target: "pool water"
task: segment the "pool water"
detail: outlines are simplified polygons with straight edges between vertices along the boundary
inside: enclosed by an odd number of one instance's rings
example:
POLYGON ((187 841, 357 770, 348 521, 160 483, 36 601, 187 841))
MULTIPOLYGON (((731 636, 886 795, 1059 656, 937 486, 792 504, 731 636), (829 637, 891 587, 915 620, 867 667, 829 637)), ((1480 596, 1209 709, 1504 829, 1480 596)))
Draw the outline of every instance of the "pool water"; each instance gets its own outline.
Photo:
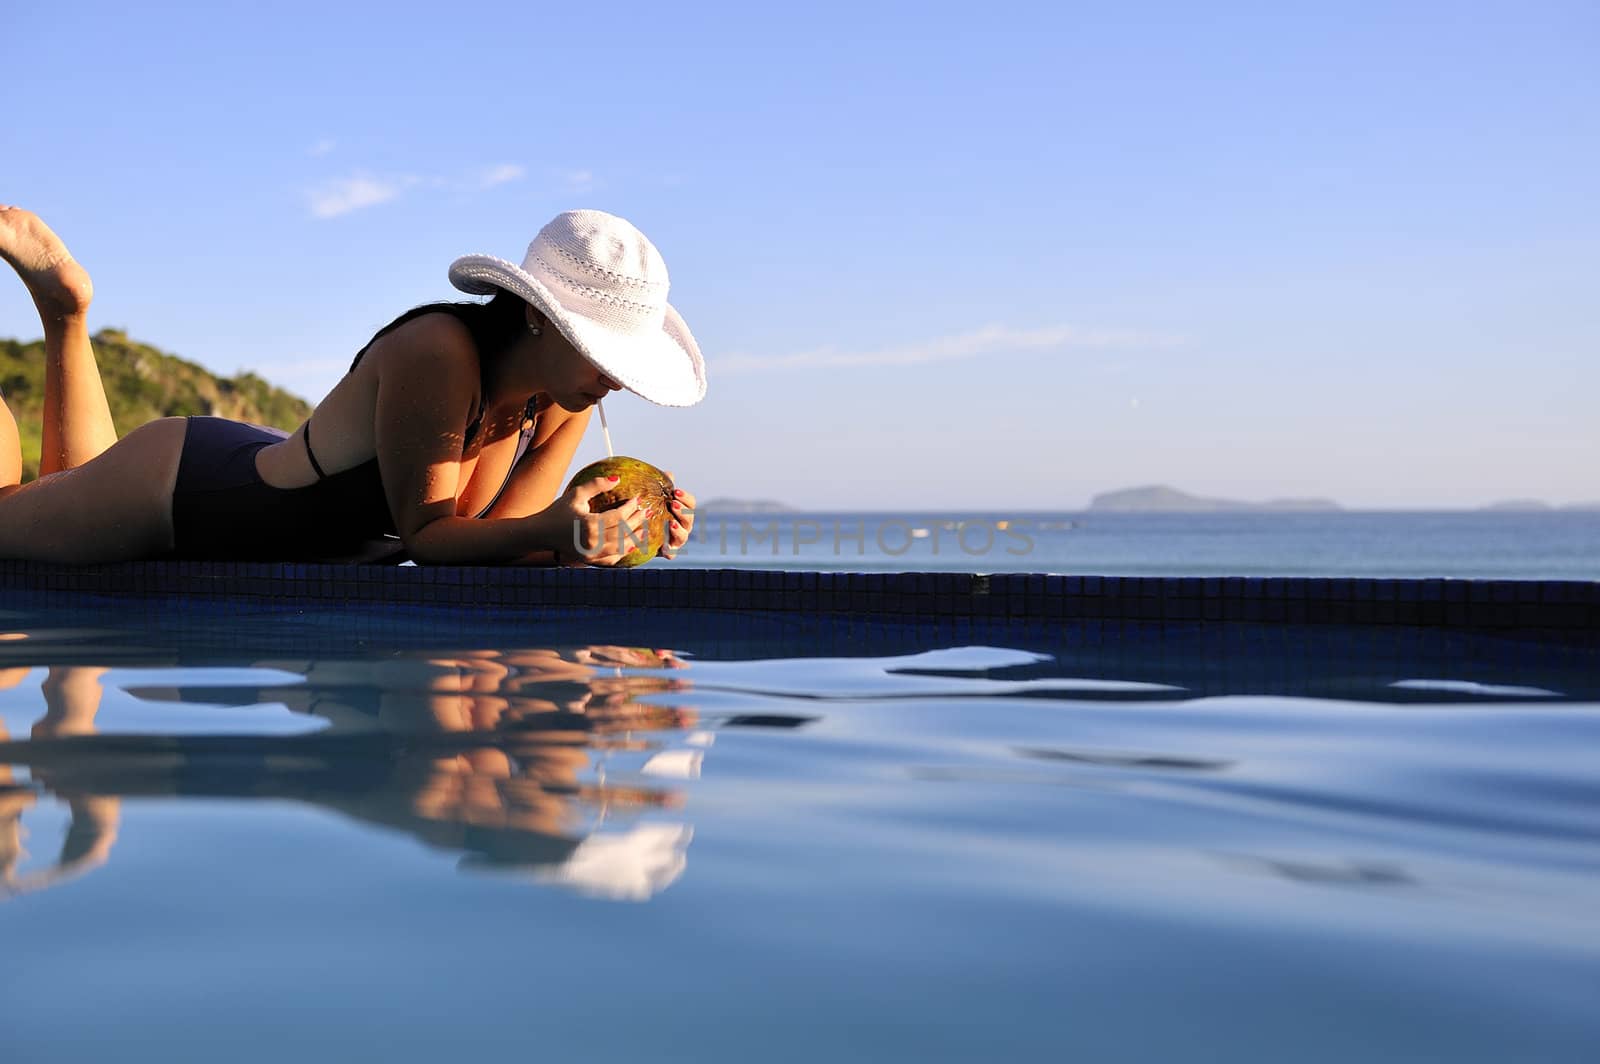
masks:
POLYGON ((32 1062, 109 1060, 458 1059, 479 1052, 571 1060, 1317 1060, 1591 1061, 1600 1049, 1600 662, 1593 647, 1409 631, 1128 625, 915 627, 749 616, 571 612, 546 618, 384 611, 99 606, 91 610, 13 609, 0 619, 0 1013, 7 1059, 32 1062))

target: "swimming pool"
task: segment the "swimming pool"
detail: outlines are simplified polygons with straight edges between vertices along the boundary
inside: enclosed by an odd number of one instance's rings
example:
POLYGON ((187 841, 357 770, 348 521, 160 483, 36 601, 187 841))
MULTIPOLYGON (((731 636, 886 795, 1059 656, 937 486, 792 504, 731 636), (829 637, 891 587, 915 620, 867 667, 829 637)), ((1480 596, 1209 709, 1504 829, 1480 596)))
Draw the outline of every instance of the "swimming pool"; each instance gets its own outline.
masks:
MULTIPOLYGON (((432 577, 437 600, 379 577, 342 586, 317 567, 281 572, 299 597, 254 569, 199 571, 141 567, 97 588, 49 586, 71 574, 9 571, 0 642, 0 861, 10 860, 10 897, 0 903, 6 1043, 18 1060, 369 1058, 413 1060, 500 1050, 584 1059, 987 1060, 1003 1055, 1088 1059, 1373 1060, 1591 1060, 1600 1037, 1591 991, 1600 972, 1600 918, 1592 889, 1600 859, 1600 659, 1588 585, 1332 583, 1148 584, 917 583, 727 578, 702 605, 628 603, 639 582, 539 583, 432 577), (600 590, 619 599, 600 609, 575 604, 600 590)), ((651 577, 688 595, 705 577, 651 577)))

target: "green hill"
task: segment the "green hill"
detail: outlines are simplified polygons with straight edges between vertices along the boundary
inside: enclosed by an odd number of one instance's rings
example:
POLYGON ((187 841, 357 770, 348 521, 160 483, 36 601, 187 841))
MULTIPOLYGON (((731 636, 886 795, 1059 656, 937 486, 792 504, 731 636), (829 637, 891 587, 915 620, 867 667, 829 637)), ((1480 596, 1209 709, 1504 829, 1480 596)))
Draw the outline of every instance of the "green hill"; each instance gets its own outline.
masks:
MULTIPOLYGON (((230 378, 219 378, 202 367, 128 338, 121 330, 103 329, 92 338, 112 415, 119 437, 147 422, 164 416, 213 415, 292 430, 310 414, 311 405, 249 372, 230 378)), ((41 438, 41 411, 44 370, 43 341, 0 340, 0 390, 16 419, 22 442, 24 480, 37 475, 41 438)))

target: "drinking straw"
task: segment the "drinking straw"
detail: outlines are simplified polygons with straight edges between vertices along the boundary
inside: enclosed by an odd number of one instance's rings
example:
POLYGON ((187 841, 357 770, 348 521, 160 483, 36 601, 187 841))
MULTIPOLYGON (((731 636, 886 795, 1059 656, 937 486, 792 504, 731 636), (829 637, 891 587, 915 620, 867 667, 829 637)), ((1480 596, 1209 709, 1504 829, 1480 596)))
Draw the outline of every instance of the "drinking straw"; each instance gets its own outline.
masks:
POLYGON ((596 406, 599 412, 603 433, 608 454, 608 457, 614 457, 614 452, 602 400, 596 400, 596 406))

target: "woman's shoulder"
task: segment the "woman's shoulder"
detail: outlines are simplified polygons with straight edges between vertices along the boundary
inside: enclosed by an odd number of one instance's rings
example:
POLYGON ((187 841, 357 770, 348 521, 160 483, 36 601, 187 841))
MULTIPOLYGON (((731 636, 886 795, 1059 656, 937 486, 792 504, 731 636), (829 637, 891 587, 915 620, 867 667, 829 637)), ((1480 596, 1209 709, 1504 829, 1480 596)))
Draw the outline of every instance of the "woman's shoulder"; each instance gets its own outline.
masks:
POLYGON ((434 370, 447 367, 477 368, 479 355, 471 332, 459 318, 447 312, 440 311, 420 314, 387 332, 372 344, 362 362, 372 361, 378 369, 397 366, 404 368, 426 361, 434 370))

